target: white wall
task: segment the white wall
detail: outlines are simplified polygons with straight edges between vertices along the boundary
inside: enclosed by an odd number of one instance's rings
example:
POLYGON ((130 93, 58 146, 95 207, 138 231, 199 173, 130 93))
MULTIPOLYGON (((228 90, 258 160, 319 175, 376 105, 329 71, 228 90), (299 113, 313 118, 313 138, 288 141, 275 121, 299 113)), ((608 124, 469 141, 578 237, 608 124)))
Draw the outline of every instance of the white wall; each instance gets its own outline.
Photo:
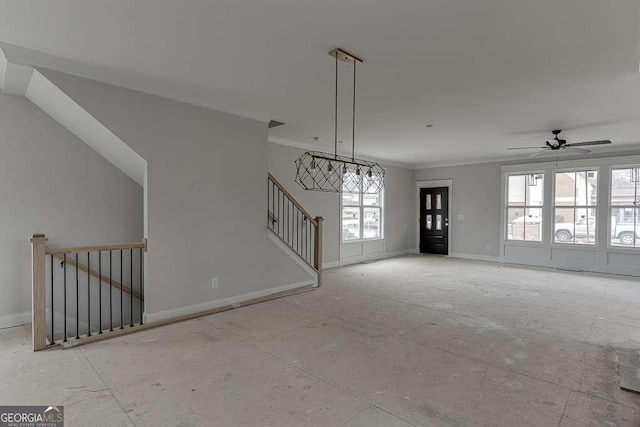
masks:
MULTIPOLYGON (((308 212, 315 216, 323 216, 324 220, 323 261, 325 265, 334 266, 340 262, 340 201, 338 193, 324 193, 304 190, 295 181, 295 166, 294 162, 305 150, 298 148, 269 142, 269 170, 294 196, 308 212)), ((415 249, 415 230, 412 226, 411 218, 415 216, 415 204, 413 190, 413 174, 411 170, 392 166, 385 166, 386 170, 385 207, 385 241, 379 245, 379 249, 367 255, 374 257, 382 257, 415 249)), ((354 257, 353 261, 365 259, 366 256, 354 257)))
POLYGON ((306 281, 309 277, 266 239, 267 124, 260 122, 118 87, 47 70, 40 70, 44 75, 147 161, 146 193, 148 237, 146 311, 152 320, 204 309, 215 306, 217 301, 306 281), (211 279, 214 275, 219 278, 219 287, 212 290, 211 279))
POLYGON ((31 298, 31 260, 29 236, 34 233, 45 233, 50 239, 49 244, 56 246, 70 246, 94 244, 108 244, 140 241, 143 236, 143 189, 25 98, 0 93, 0 267, 0 327, 12 326, 30 320, 31 298))

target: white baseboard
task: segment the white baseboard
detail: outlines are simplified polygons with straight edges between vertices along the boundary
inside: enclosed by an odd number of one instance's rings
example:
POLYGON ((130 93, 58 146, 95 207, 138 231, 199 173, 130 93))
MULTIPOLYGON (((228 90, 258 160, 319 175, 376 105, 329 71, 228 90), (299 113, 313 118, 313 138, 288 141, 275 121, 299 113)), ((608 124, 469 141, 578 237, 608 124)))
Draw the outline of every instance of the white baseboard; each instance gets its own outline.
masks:
POLYGON ((336 268, 340 266, 340 262, 338 261, 332 261, 330 262, 324 262, 322 266, 323 270, 334 268, 336 268))
POLYGON ((25 312, 7 315, 0 316, 0 329, 22 325, 31 322, 31 311, 27 311, 29 312, 25 312))
POLYGON ((343 259, 339 262, 340 266, 345 266, 365 262, 372 261, 389 258, 410 254, 414 254, 416 253, 415 249, 405 249, 405 250, 390 252, 381 252, 377 253, 369 254, 362 256, 352 257, 343 259))
POLYGON ((298 288, 315 284, 314 279, 301 282, 240 295, 224 299, 205 302, 158 312, 145 314, 145 321, 149 323, 178 317, 206 311, 229 305, 233 305, 237 304, 242 305, 242 303, 255 299, 298 288))
POLYGON ((485 261, 494 262, 503 262, 503 261, 500 257, 494 256, 480 255, 474 254, 460 253, 456 253, 454 252, 449 255, 450 257, 457 258, 473 260, 485 261))

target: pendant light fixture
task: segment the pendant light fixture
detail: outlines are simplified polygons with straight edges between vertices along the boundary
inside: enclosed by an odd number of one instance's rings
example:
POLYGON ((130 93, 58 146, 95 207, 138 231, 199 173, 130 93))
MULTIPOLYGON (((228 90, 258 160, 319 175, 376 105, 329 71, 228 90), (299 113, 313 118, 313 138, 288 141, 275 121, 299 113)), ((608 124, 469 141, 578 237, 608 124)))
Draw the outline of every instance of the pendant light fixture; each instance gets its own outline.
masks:
POLYGON ((335 106, 334 129, 334 154, 317 151, 307 151, 295 161, 296 167, 296 182, 306 190, 328 192, 354 192, 379 193, 385 186, 385 170, 378 163, 355 158, 355 124, 356 102, 356 68, 358 63, 363 63, 361 59, 339 48, 328 52, 335 59, 335 106), (338 155, 338 72, 339 60, 353 66, 352 130, 352 150, 351 157, 338 155))

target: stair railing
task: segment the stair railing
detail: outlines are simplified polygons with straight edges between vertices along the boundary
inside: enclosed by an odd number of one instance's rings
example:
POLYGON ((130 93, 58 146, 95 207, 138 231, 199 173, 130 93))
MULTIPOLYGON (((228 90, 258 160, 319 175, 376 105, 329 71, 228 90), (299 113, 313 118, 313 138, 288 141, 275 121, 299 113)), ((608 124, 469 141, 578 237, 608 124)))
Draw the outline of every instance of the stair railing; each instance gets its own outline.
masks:
POLYGON ((320 286, 322 281, 322 231, 323 217, 312 217, 301 205, 282 185, 270 172, 268 176, 267 221, 267 226, 272 232, 307 264, 317 272, 317 285, 320 286))
POLYGON ((30 240, 32 244, 32 343, 34 352, 70 340, 76 340, 143 324, 144 302, 144 254, 147 248, 146 241, 130 244, 55 248, 47 245, 48 239, 44 234, 34 234, 30 240))

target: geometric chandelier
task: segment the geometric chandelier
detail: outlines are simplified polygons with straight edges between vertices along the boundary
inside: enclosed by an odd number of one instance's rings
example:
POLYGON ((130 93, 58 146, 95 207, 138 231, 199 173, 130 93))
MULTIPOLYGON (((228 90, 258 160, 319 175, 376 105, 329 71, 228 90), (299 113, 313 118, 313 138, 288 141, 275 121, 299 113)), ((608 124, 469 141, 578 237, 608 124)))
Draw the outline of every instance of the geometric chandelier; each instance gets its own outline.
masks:
POLYGON ((378 193, 385 187, 385 169, 375 162, 355 158, 356 64, 363 63, 361 59, 339 48, 328 52, 335 60, 335 91, 334 154, 317 151, 307 151, 295 161, 296 167, 296 182, 306 190, 328 192, 353 192, 378 193), (337 155, 338 137, 338 61, 343 61, 353 66, 352 139, 352 157, 337 155))

